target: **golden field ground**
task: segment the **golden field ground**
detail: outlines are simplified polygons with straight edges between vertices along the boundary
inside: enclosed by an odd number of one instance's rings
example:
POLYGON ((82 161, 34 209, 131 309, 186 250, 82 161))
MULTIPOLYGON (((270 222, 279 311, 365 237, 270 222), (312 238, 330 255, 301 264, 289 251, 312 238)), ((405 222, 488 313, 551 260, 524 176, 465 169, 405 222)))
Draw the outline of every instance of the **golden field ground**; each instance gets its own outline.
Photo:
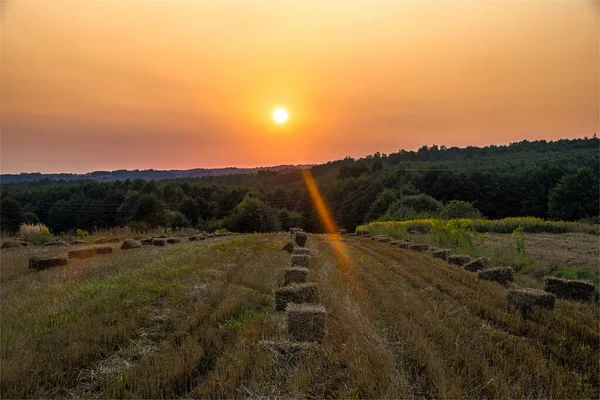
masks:
MULTIPOLYGON (((600 398, 599 305, 558 299, 555 310, 534 312, 528 320, 507 311, 506 288, 491 282, 479 281, 474 274, 425 255, 360 238, 308 235, 312 258, 309 280, 317 283, 322 304, 328 309, 327 331, 322 345, 308 346, 295 354, 280 352, 265 343, 286 340, 284 315, 274 311, 274 291, 283 282, 283 268, 291 263, 289 254, 280 250, 288 238, 288 234, 255 234, 184 243, 163 248, 147 246, 122 252, 115 243, 115 253, 83 260, 70 260, 68 265, 39 272, 28 271, 27 260, 32 254, 66 253, 66 248, 27 247, 0 251, 0 296, 1 398, 79 397, 94 398, 222 397, 231 398, 264 396, 346 398, 418 397, 465 398, 501 397, 600 398)), ((535 283, 535 276, 517 274, 517 284, 535 283)))

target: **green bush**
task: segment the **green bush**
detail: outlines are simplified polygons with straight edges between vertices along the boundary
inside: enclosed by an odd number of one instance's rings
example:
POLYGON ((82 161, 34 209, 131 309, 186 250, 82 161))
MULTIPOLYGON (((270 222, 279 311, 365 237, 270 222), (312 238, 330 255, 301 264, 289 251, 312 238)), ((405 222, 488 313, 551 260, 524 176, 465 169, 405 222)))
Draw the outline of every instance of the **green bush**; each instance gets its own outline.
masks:
POLYGON ((257 198, 249 196, 245 196, 243 200, 235 208, 230 216, 226 220, 226 226, 230 231, 246 233, 257 232, 270 232, 280 230, 280 224, 274 209, 264 202, 257 198))
POLYGON ((597 174, 590 168, 581 168, 574 174, 564 176, 553 189, 549 192, 548 211, 549 215, 555 218, 565 220, 577 220, 591 217, 593 218, 599 215, 600 202, 599 198, 600 184, 597 174))
POLYGON ((444 221, 438 220, 433 220, 431 224, 431 234, 434 241, 438 246, 459 248, 469 252, 473 251, 475 243, 482 241, 482 237, 476 232, 471 223, 457 220, 444 221))
POLYGON ((300 226, 302 221, 302 216, 298 213, 294 211, 289 211, 286 209, 281 209, 278 214, 278 218, 280 226, 283 231, 287 231, 291 228, 300 226))
POLYGON ((397 196, 395 191, 391 189, 385 189, 372 204, 366 218, 368 220, 376 219, 380 217, 385 214, 391 205, 398 200, 397 196))
POLYGON ((225 222, 223 219, 213 219, 207 220, 199 219, 196 228, 201 231, 206 232, 215 232, 219 230, 224 228, 225 222))
POLYGON ((525 244, 525 238, 523 233, 524 227, 520 226, 514 230, 511 235, 515 238, 516 248, 519 257, 525 257, 526 255, 525 244))
POLYGON ((383 220, 419 219, 424 219, 433 217, 437 217, 440 211, 443 207, 443 203, 430 196, 423 194, 404 196, 402 199, 395 202, 389 207, 387 214, 383 218, 383 220))
POLYGON ((481 213, 471 203, 463 201, 457 200, 453 200, 446 204, 442 209, 440 213, 440 217, 444 219, 461 219, 465 218, 472 219, 481 218, 481 213))
POLYGON ((182 212, 178 211, 166 211, 165 214, 166 226, 175 230, 188 226, 188 220, 182 212))

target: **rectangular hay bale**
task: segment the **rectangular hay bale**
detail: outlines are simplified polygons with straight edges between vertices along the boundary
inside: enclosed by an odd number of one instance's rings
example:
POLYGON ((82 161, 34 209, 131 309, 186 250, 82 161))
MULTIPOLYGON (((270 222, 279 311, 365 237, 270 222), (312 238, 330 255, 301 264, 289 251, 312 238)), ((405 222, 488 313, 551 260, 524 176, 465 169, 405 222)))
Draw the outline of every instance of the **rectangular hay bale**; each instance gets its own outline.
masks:
POLYGON ((103 255, 104 254, 108 254, 113 252, 113 248, 109 246, 97 246, 91 248, 94 250, 95 254, 103 255))
POLYGON ((291 266, 299 266, 309 268, 311 263, 311 256, 306 254, 292 254, 291 259, 291 266))
POLYGON ((432 254, 433 257, 438 258, 443 260, 447 260, 447 259, 451 254, 450 250, 446 249, 441 249, 437 250, 433 250, 431 254, 432 254))
POLYGON ((301 284, 294 284, 280 288, 275 291, 275 305, 276 311, 284 311, 289 303, 318 303, 319 299, 318 289, 316 283, 305 283, 301 284))
POLYGON ((466 263, 464 266, 465 269, 471 272, 475 272, 489 268, 490 263, 488 259, 484 257, 480 257, 466 263))
POLYGON ((447 257, 448 264, 449 263, 455 265, 462 266, 470 262, 471 261, 471 257, 467 255, 451 255, 447 257))
POLYGON ((526 288, 522 289, 513 289, 508 291, 507 298, 509 310, 520 310, 525 315, 532 311, 533 307, 537 307, 547 309, 554 309, 556 296, 555 295, 541 290, 535 289, 526 288))
POLYGON ((308 272, 308 268, 300 267, 293 267, 284 269, 284 285, 286 286, 292 284, 298 284, 307 282, 308 272))
POLYGON ((325 308, 321 305, 303 304, 294 304, 292 303, 287 306, 286 311, 288 334, 291 340, 302 342, 315 342, 322 343, 325 333, 325 326, 327 315, 325 308))
POLYGON ((592 299, 595 288, 593 283, 581 280, 576 280, 553 277, 545 277, 546 284, 544 290, 553 294, 560 298, 587 301, 592 299))
POLYGON ((45 269, 68 264, 68 258, 64 256, 60 257, 41 257, 35 256, 30 258, 28 264, 29 268, 34 269, 38 271, 45 269))
POLYGON ((310 249, 302 247, 297 247, 292 250, 292 255, 310 255, 310 249))
POLYGON ((514 270, 511 268, 487 268, 489 269, 484 269, 477 272, 478 279, 486 280, 491 281, 497 282, 503 285, 505 285, 509 282, 514 280, 514 270))
POLYGON ((407 249, 413 251, 424 252, 428 249, 428 245, 426 244, 418 243, 416 244, 409 244, 407 247, 407 249))
POLYGON ((88 247, 90 248, 83 248, 69 251, 66 256, 70 259, 74 258, 78 258, 83 259, 92 257, 97 254, 96 253, 94 248, 92 247, 88 247))

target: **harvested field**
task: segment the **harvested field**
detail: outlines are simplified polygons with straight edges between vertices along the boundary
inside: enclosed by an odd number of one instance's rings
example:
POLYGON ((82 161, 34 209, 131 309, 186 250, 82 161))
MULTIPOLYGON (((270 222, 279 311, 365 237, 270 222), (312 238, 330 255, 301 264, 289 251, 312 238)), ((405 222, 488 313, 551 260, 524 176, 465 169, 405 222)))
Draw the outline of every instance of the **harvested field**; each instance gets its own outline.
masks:
POLYGON ((600 270, 597 263, 600 258, 600 241, 597 236, 577 233, 553 234, 540 234, 525 234, 526 262, 521 264, 516 264, 514 260, 518 259, 514 239, 510 235, 490 234, 480 246, 495 266, 501 266, 512 267, 521 273, 522 278, 517 277, 517 281, 526 284, 538 284, 541 289, 543 285, 543 277, 550 275, 561 278, 590 280, 600 287, 600 270))
POLYGON ((328 311, 320 345, 289 342, 287 316, 275 310, 275 294, 291 255, 280 250, 290 236, 286 234, 231 236, 164 247, 146 246, 135 251, 114 251, 101 257, 70 261, 68 265, 35 272, 27 269, 27 258, 36 255, 49 256, 66 252, 64 248, 26 247, 1 252, 0 332, 1 370, 0 390, 4 398, 132 398, 261 398, 265 397, 324 398, 596 398, 600 396, 598 372, 600 310, 594 303, 555 299, 554 310, 535 307, 526 316, 508 309, 508 290, 494 282, 477 279, 474 274, 423 253, 407 251, 359 237, 347 244, 326 235, 313 235, 307 245, 311 252, 310 282, 317 284, 320 304, 328 311))
POLYGON ((14 241, 10 240, 9 241, 5 241, 0 247, 0 248, 4 249, 9 248, 18 248, 23 247, 22 243, 18 241, 14 241))

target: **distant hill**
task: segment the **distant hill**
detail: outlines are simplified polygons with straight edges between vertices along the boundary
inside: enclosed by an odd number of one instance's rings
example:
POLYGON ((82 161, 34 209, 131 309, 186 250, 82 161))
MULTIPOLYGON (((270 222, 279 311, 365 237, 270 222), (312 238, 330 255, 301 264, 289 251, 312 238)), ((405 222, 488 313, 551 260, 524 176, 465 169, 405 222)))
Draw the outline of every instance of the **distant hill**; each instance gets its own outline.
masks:
POLYGON ((96 171, 83 174, 62 173, 52 174, 33 173, 5 174, 0 174, 0 180, 1 184, 34 182, 46 179, 53 180, 64 180, 68 181, 83 180, 92 180, 100 182, 110 182, 129 179, 162 180, 182 178, 194 178, 210 176, 216 176, 246 174, 251 174, 262 170, 275 171, 282 171, 309 168, 313 165, 280 165, 278 166, 247 168, 228 167, 224 168, 200 168, 185 170, 126 170, 104 171, 96 171))

